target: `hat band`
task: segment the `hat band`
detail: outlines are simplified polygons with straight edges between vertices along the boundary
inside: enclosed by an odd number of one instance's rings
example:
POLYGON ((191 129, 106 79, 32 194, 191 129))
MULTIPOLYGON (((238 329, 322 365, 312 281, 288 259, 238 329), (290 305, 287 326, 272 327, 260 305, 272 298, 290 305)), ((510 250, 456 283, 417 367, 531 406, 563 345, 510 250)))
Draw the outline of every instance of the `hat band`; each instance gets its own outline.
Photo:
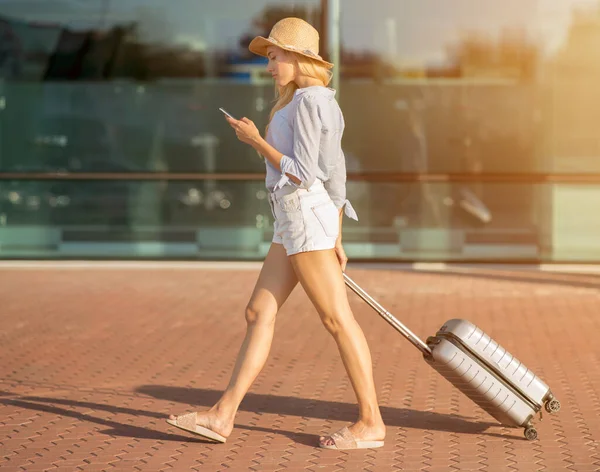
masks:
POLYGON ((281 42, 275 38, 269 35, 268 40, 273 42, 282 47, 286 49, 291 49, 289 50, 297 51, 315 58, 322 61, 323 60, 320 55, 319 55, 315 53, 309 49, 302 49, 292 45, 285 44, 281 42))

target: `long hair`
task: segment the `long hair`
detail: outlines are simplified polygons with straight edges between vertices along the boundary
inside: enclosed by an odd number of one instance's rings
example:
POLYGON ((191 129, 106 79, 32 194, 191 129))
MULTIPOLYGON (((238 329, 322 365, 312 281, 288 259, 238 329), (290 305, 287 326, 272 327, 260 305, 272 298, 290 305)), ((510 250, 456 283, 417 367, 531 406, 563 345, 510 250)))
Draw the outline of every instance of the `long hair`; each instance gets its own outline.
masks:
MULTIPOLYGON (((301 74, 322 81, 325 86, 329 84, 332 78, 332 72, 320 62, 303 55, 290 51, 284 51, 293 61, 301 74)), ((276 86, 275 94, 276 92, 275 103, 270 113, 269 120, 266 128, 266 132, 275 113, 290 103, 298 86, 294 81, 282 87, 276 86)))

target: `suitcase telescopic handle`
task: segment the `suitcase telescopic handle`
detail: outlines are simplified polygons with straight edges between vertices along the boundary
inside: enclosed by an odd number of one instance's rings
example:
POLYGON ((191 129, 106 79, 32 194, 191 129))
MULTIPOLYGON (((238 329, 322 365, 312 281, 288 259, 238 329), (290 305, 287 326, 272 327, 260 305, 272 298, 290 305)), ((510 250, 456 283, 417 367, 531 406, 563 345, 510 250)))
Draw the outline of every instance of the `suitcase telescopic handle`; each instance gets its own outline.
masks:
POLYGON ((389 312, 384 308, 351 279, 347 274, 343 273, 344 278, 346 285, 368 304, 390 324, 399 331, 402 335, 425 355, 430 356, 432 352, 428 345, 424 342, 389 312))

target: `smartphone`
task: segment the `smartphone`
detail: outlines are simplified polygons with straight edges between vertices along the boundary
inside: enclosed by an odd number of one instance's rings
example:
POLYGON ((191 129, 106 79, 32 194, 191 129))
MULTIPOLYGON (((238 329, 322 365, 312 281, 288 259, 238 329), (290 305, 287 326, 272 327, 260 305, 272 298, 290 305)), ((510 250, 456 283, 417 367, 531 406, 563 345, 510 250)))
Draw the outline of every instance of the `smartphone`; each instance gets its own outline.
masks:
POLYGON ((236 118, 229 113, 223 108, 219 108, 219 110, 225 114, 227 116, 233 119, 237 120, 237 118, 236 118))

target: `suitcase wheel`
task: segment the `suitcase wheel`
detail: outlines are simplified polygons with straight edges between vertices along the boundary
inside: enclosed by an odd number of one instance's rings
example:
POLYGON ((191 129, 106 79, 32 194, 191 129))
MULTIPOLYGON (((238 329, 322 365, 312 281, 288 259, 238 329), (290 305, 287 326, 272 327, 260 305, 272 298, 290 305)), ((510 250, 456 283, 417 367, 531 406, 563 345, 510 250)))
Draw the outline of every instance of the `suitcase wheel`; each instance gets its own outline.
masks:
POLYGON ((548 413, 556 413, 560 411, 561 405, 559 401, 555 399, 552 399, 545 404, 545 408, 548 413))
POLYGON ((529 427, 525 429, 524 434, 525 438, 530 441, 537 439, 538 435, 537 431, 536 429, 532 427, 529 427))

